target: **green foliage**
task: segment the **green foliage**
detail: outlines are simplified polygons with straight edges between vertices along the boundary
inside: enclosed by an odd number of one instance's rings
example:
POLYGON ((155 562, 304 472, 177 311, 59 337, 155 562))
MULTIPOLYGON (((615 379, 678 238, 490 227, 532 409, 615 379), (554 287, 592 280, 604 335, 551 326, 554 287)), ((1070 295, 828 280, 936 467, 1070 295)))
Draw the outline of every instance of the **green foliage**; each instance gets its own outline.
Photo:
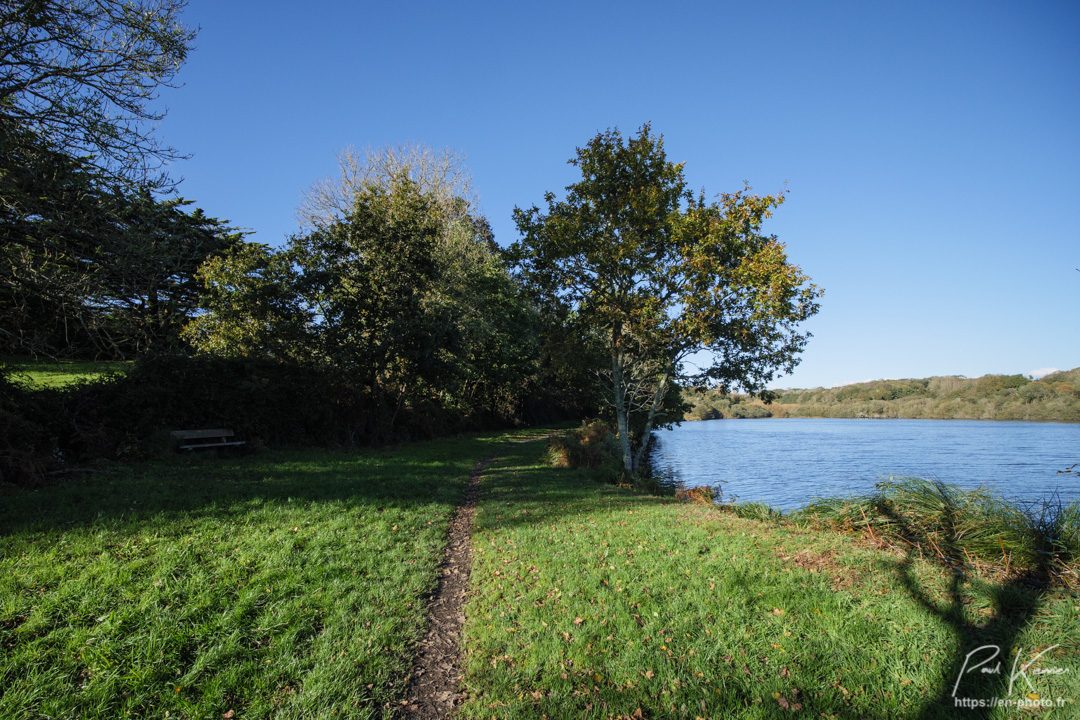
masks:
POLYGON ((241 235, 222 222, 187 208, 191 203, 178 197, 156 198, 148 189, 124 190, 103 186, 84 160, 74 160, 13 123, 7 116, 0 116, 0 195, 5 199, 0 209, 0 327, 0 348, 7 352, 42 354, 49 356, 126 358, 176 343, 180 329, 198 303, 197 269, 208 258, 224 252, 240 241, 241 235))
POLYGON ((391 174, 348 178, 348 207, 336 196, 308 209, 312 222, 279 253, 251 244, 204 265, 199 275, 205 286, 205 313, 192 321, 183 336, 201 352, 228 357, 286 361, 329 371, 367 393, 373 413, 369 441, 391 440, 411 416, 428 416, 436 426, 463 425, 517 422, 526 412, 525 399, 535 393, 538 380, 536 316, 502 264, 485 219, 471 213, 465 199, 445 194, 453 189, 434 177, 394 161, 391 174))
POLYGON ((485 220, 466 216, 456 222, 441 237, 435 253, 439 270, 432 301, 440 308, 444 336, 451 338, 448 346, 440 350, 446 358, 448 371, 441 380, 439 389, 444 403, 456 409, 465 417, 488 415, 502 423, 515 422, 529 415, 526 403, 531 399, 545 401, 545 390, 540 386, 538 316, 505 268, 485 220))
POLYGON ((433 332, 439 326, 438 309, 425 301, 431 294, 438 271, 434 250, 442 227, 437 203, 406 177, 391 178, 388 186, 368 186, 357 192, 352 210, 343 221, 292 238, 290 259, 300 268, 299 287, 306 304, 318 314, 317 351, 333 365, 356 373, 364 383, 379 389, 392 377, 437 377, 441 369, 437 349, 447 345, 448 338, 443 333, 433 332))
POLYGON ((247 242, 237 245, 222 255, 208 259, 198 270, 197 277, 202 286, 201 304, 206 310, 191 319, 181 332, 181 337, 193 347, 203 352, 226 358, 262 358, 298 362, 312 359, 306 336, 307 329, 312 320, 312 312, 304 308, 295 287, 299 277, 287 254, 275 252, 265 245, 247 242))
POLYGON ((820 292, 799 269, 788 263, 782 243, 759 232, 761 224, 783 198, 751 196, 748 192, 726 194, 711 204, 687 191, 681 165, 668 162, 661 140, 646 125, 626 143, 616 129, 598 134, 569 161, 581 171, 582 180, 568 187, 565 199, 557 201, 553 192, 545 195, 547 210, 515 208, 515 220, 522 237, 507 253, 544 316, 561 320, 569 337, 578 339, 593 372, 600 373, 616 425, 625 471, 630 475, 640 466, 652 428, 670 425, 682 415, 664 408, 673 383, 684 375, 683 359, 694 353, 708 350, 715 360, 699 377, 760 390, 779 371, 791 371, 809 336, 796 330, 799 323, 817 312, 820 292))
POLYGON ((741 403, 732 405, 730 417, 744 419, 757 419, 770 417, 773 415, 767 407, 759 404, 741 403))

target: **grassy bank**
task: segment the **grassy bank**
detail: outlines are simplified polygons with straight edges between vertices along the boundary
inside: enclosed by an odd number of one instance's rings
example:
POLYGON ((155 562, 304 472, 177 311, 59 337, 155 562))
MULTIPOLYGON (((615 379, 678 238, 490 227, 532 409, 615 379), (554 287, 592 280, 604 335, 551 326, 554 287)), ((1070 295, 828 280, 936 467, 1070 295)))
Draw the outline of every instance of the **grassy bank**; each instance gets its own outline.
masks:
MULTIPOLYGON (((470 695, 460 714, 466 718, 619 717, 672 718, 718 717, 945 718, 965 716, 951 694, 970 652, 972 665, 986 658, 992 644, 1007 658, 1000 674, 962 673, 956 697, 1065 704, 1043 712, 1053 717, 1075 717, 1080 710, 1080 599, 1065 591, 965 577, 916 554, 883 552, 849 535, 745 519, 704 506, 634 494, 626 489, 596 485, 578 471, 545 467, 535 446, 524 446, 487 471, 475 536, 474 597, 468 609, 466 686, 470 695), (1018 648, 1024 663, 1053 646, 1037 663, 1064 672, 1018 679, 1009 693, 1009 666, 1018 648)), ((1002 708, 975 717, 1014 717, 1020 711, 1002 708)))
POLYGON ((500 441, 496 435, 401 446, 393 451, 350 454, 325 451, 277 452, 234 458, 201 455, 135 465, 103 465, 96 474, 70 476, 63 486, 4 494, 0 503, 0 718, 139 718, 382 717, 399 698, 413 645, 423 628, 423 600, 433 586, 450 514, 459 500, 472 465, 500 441))
MULTIPOLYGON (((0 503, 0 718, 350 718, 398 717, 403 685, 445 539, 446 524, 475 462, 499 448, 505 458, 489 466, 483 480, 466 628, 463 718, 722 717, 930 718, 960 716, 950 693, 959 677, 958 697, 1064 702, 1044 715, 1073 718, 1080 707, 1080 598, 1060 589, 959 576, 927 556, 876 549, 851 534, 746 519, 710 508, 597 483, 590 473, 547 465, 543 443, 507 446, 505 436, 487 434, 356 454, 294 450, 239 457, 198 456, 151 463, 102 465, 95 475, 71 475, 65 485, 32 491, 8 490, 0 503), (1063 673, 1018 678, 1009 693, 1010 660, 998 675, 964 671, 964 658, 991 645, 1020 658, 1063 673)), ((1004 708, 973 717, 1013 717, 1019 713, 1004 708)))

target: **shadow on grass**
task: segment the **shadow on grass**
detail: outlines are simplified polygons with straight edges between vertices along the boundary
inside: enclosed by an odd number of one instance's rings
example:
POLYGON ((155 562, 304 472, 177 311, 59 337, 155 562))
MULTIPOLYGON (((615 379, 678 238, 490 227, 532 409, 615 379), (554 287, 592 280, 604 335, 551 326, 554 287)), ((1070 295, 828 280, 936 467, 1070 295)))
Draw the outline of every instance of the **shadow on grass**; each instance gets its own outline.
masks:
POLYGON ((614 503, 625 503, 628 507, 643 502, 671 502, 670 498, 665 498, 645 492, 628 494, 626 490, 597 480, 590 470, 557 468, 537 463, 535 446, 519 454, 505 448, 499 452, 500 458, 484 471, 481 500, 482 511, 496 514, 487 523, 509 529, 519 526, 541 524, 587 515, 595 510, 589 501, 608 494, 614 503), (499 506, 513 507, 513 512, 499 513, 499 506))
POLYGON ((1036 666, 1039 649, 1021 647, 1018 642, 1025 629, 1032 624, 1044 602, 1049 585, 1049 567, 1041 564, 1003 582, 986 588, 995 609, 993 617, 983 622, 970 620, 966 615, 964 586, 971 581, 957 538, 957 510, 945 502, 941 525, 943 540, 934 540, 884 502, 877 509, 897 526, 899 535, 910 547, 895 568, 899 583, 924 612, 945 624, 954 635, 958 652, 944 666, 939 693, 926 702, 918 716, 921 720, 958 717, 988 718, 995 714, 994 702, 1001 700, 1021 702, 1035 691, 1028 674, 1036 666), (948 584, 943 597, 937 597, 920 582, 914 568, 920 548, 934 548, 934 561, 948 573, 948 584))
POLYGON ((216 455, 211 452, 147 462, 102 464, 94 473, 67 476, 52 486, 6 493, 0 506, 0 536, 55 531, 107 523, 137 531, 142 524, 155 524, 158 517, 218 518, 223 521, 248 511, 253 503, 273 504, 338 502, 368 506, 401 508, 421 504, 456 505, 462 496, 473 463, 499 445, 498 438, 471 436, 355 453, 312 449, 264 452, 245 456, 216 455))

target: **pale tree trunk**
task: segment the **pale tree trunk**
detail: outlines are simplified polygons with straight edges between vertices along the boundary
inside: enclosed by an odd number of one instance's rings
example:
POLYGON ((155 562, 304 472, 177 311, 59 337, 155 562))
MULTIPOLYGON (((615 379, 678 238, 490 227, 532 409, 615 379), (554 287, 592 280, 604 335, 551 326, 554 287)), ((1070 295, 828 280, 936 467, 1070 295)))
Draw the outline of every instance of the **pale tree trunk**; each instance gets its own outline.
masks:
POLYGON ((624 383, 624 377, 620 353, 615 349, 612 353, 612 380, 617 429, 617 434, 621 451, 624 469, 628 476, 632 474, 634 469, 633 459, 631 452, 629 432, 629 416, 626 401, 626 389, 624 383))
POLYGON ((656 415, 662 405, 668 389, 669 374, 665 373, 660 379, 651 404, 649 410, 641 444, 633 460, 633 471, 635 472, 639 469, 644 457, 651 438, 651 433, 656 415))

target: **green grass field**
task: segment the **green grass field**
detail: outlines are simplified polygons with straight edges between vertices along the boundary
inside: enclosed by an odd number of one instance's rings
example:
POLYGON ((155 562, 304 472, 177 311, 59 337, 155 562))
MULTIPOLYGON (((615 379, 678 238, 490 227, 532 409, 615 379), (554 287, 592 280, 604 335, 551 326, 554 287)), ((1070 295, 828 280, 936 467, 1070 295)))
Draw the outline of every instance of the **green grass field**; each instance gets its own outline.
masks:
POLYGON ((236 458, 199 456, 128 466, 112 465, 54 488, 10 493, 0 500, 0 718, 220 718, 231 712, 237 717, 383 717, 400 696, 413 645, 423 630, 423 601, 432 589, 450 515, 461 496, 471 469, 501 438, 476 436, 355 454, 314 451, 276 452, 236 458))
POLYGON ((10 372, 13 380, 34 387, 46 388, 66 386, 82 380, 92 380, 107 374, 124 372, 131 366, 131 362, 117 361, 74 361, 64 360, 56 361, 27 359, 23 357, 0 356, 0 365, 10 372))
POLYGON ((1069 718, 1080 714, 1080 600, 1067 592, 957 581, 939 567, 870 548, 852 536, 743 519, 715 510, 596 483, 587 473, 544 465, 542 443, 507 445, 507 436, 492 433, 354 454, 319 451, 273 451, 238 457, 203 455, 136 464, 102 464, 96 474, 65 476, 64 485, 0 496, 0 718, 399 718, 403 685, 445 540, 446 524, 476 461, 499 448, 505 458, 487 467, 473 541, 475 552, 466 625, 463 718, 757 718, 812 717, 839 718, 1028 717, 1006 708, 980 714, 957 710, 950 695, 968 653, 993 644, 1028 661, 1049 648, 1036 665, 1064 672, 1018 678, 1008 693, 1011 654, 998 675, 967 672, 956 696, 1067 703, 1039 716, 1069 718))

